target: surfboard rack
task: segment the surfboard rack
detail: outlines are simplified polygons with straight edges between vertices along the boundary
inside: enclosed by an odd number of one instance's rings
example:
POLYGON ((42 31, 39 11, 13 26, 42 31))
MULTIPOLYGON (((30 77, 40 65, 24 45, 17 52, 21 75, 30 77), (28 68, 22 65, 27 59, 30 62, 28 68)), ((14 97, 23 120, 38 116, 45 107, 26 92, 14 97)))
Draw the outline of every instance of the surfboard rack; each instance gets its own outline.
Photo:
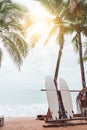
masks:
POLYGON ((42 126, 45 127, 55 127, 66 126, 70 126, 83 125, 87 125, 87 117, 76 117, 78 118, 66 119, 61 119, 55 120, 51 121, 53 120, 46 122, 45 121, 46 124, 42 126), (80 121, 82 122, 76 122, 76 123, 72 121, 76 121, 74 120, 80 121))
POLYGON ((87 92, 87 89, 77 90, 69 90, 69 88, 65 80, 64 79, 60 79, 59 83, 60 89, 60 90, 55 89, 56 87, 54 83, 54 80, 53 80, 50 76, 46 77, 45 81, 45 85, 46 89, 41 89, 41 91, 46 91, 47 95, 48 103, 49 107, 48 109, 52 108, 49 115, 47 111, 47 115, 43 116, 45 115, 38 116, 38 119, 43 119, 45 121, 45 125, 44 123, 43 127, 54 127, 69 126, 83 125, 87 125, 87 115, 85 116, 82 114, 74 114, 72 111, 73 109, 71 97, 70 93, 72 92, 76 92, 77 94, 77 92, 81 93, 83 92, 87 92), (62 102, 60 102, 58 95, 62 96, 61 97, 62 102), (53 112, 56 110, 56 114, 56 115, 54 115, 53 117, 53 113, 50 113, 53 112), (57 106, 56 104, 54 108, 54 105, 54 103, 59 104, 57 106), (70 105, 68 106, 67 107, 67 102, 70 105), (58 101, 59 102, 55 102, 57 99, 58 101), (57 115, 58 115, 57 117, 55 116, 57 115), (56 90, 56 94, 55 92, 56 90), (54 102, 52 101, 54 100, 54 102), (56 109, 55 108, 56 107, 57 107, 56 109))
MULTIPOLYGON (((44 115, 37 115, 36 120, 44 120, 45 119, 47 115, 46 114, 44 115)), ((74 119, 78 117, 78 118, 83 116, 80 114, 73 114, 74 119)))
POLYGON ((61 127, 72 126, 83 125, 87 125, 87 122, 81 123, 83 122, 79 123, 72 123, 69 122, 65 123, 61 123, 57 124, 59 123, 52 124, 54 123, 50 124, 46 124, 42 126, 46 128, 51 127, 51 128, 54 127, 61 127))
MULTIPOLYGON (((66 119, 62 118, 64 119, 53 120, 45 121, 47 123, 56 123, 63 122, 63 123, 67 121, 72 121, 79 120, 83 121, 81 120, 87 120, 87 117, 79 117, 75 118, 70 118, 72 119, 64 118, 66 119)), ((86 123, 87 123, 87 122, 86 121, 86 123)))
MULTIPOLYGON (((74 92, 81 92, 81 90, 61 90, 61 91, 65 91, 74 92)), ((45 89, 41 89, 41 91, 48 91, 45 89)), ((51 91, 56 91, 54 90, 48 90, 51 91)), ((59 91, 60 93, 60 90, 58 90, 59 91)))

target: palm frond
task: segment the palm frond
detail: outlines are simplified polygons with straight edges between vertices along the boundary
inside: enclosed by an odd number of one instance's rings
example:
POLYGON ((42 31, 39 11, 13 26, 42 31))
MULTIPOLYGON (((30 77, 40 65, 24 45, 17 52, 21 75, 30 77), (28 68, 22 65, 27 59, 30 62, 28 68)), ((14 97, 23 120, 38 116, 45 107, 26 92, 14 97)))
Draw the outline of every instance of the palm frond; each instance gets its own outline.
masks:
POLYGON ((15 64, 20 68, 20 67, 22 64, 22 58, 19 52, 19 51, 16 46, 12 40, 9 40, 11 39, 6 36, 7 35, 2 34, 1 37, 3 42, 1 42, 5 45, 4 46, 6 49, 8 53, 12 58, 15 64))
MULTIPOLYGON (((12 19, 11 21, 7 22, 5 22, 2 18, 0 21, 0 31, 6 31, 4 30, 12 32, 13 31, 18 32, 23 35, 25 35, 26 31, 26 26, 25 28, 26 24, 25 26, 26 22, 25 24, 21 24, 20 22, 16 23, 18 22, 12 19)), ((17 20, 17 19, 16 18, 16 20, 17 20)), ((28 27, 29 27, 29 26, 28 25, 28 27)))
POLYGON ((78 45, 77 34, 73 37, 72 42, 73 43, 75 52, 78 52, 78 45))
MULTIPOLYGON (((29 22, 30 18, 28 14, 29 14, 29 13, 28 9, 25 7, 21 5, 15 3, 10 0, 0 0, 0 36, 2 40, 3 45, 13 60, 16 65, 20 68, 21 63, 22 65, 23 60, 26 56, 28 53, 28 45, 24 38, 24 36, 23 36, 25 32, 26 28, 24 28, 25 25, 28 19, 29 22)), ((0 50, 0 64, 2 60, 2 50, 0 50)))
POLYGON ((3 53, 2 54, 2 49, 0 47, 0 66, 1 66, 3 53))
POLYGON ((84 53, 84 56, 87 60, 87 46, 84 53))
POLYGON ((86 62, 87 62, 87 57, 83 57, 83 61, 86 62))
POLYGON ((83 35, 85 35, 87 38, 87 25, 86 27, 82 27, 82 31, 83 35))
POLYGON ((41 33, 37 32, 38 33, 33 33, 30 39, 30 48, 34 48, 41 38, 42 37, 41 33))
POLYGON ((54 25, 50 31, 45 42, 44 43, 45 46, 53 35, 54 33, 55 35, 55 33, 58 29, 56 24, 56 26, 54 25))
POLYGON ((7 23, 2 19, 0 19, 0 31, 4 30, 5 29, 9 30, 7 29, 9 29, 7 23))
POLYGON ((12 20, 6 23, 6 27, 8 27, 8 30, 11 31, 13 30, 18 31, 21 33, 22 33, 24 29, 22 25, 20 23, 16 23, 16 21, 12 20))
POLYGON ((27 13, 28 13, 27 7, 26 9, 24 6, 13 3, 10 1, 9 2, 7 1, 2 0, 2 3, 0 3, 2 5, 0 9, 0 13, 1 19, 2 17, 4 21, 7 22, 11 21, 13 19, 16 21, 18 21, 23 18, 25 18, 23 17, 27 15, 28 17, 27 13))
POLYGON ((51 13, 51 14, 56 15, 58 14, 63 6, 62 7, 63 1, 64 0, 49 0, 51 1, 47 0, 35 0, 38 1, 51 13))
POLYGON ((25 58, 28 53, 28 44, 23 38, 23 37, 18 34, 14 32, 10 32, 9 34, 11 35, 9 35, 12 39, 12 40, 20 53, 21 56, 25 58))
POLYGON ((3 0, 1 1, 0 2, 0 6, 1 6, 0 10, 1 14, 2 12, 6 13, 7 10, 7 12, 12 11, 13 13, 13 9, 15 11, 19 11, 23 13, 25 12, 26 14, 28 11, 27 7, 26 9, 25 6, 21 5, 11 2, 11 0, 3 0))

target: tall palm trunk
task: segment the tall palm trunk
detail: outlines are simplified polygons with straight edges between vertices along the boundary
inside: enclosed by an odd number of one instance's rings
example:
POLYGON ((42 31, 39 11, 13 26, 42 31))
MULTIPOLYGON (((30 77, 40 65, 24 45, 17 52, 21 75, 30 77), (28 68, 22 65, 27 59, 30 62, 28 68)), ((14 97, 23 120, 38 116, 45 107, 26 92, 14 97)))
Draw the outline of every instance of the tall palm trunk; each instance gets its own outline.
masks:
MULTIPOLYGON (((60 46, 60 49, 59 49, 57 61, 55 73, 54 77, 54 81, 57 87, 57 81, 59 72, 59 70, 61 60, 63 47, 63 42, 60 46)), ((57 88, 57 89, 58 89, 59 88, 57 88)))
POLYGON ((57 81, 58 77, 60 64, 61 60, 63 47, 64 43, 64 36, 62 33, 61 38, 60 47, 59 51, 58 56, 56 67, 54 78, 54 82, 56 87, 57 93, 59 104, 59 118, 65 117, 65 113, 63 104, 60 92, 61 91, 57 91, 59 90, 58 87, 57 81))
POLYGON ((64 35, 62 31, 64 29, 60 29, 60 43, 58 55, 56 67, 55 71, 54 80, 55 84, 58 90, 57 82, 59 71, 60 64, 61 60, 62 54, 64 43, 64 35))
POLYGON ((77 32, 78 39, 79 51, 80 64, 81 74, 82 83, 82 87, 85 88, 86 86, 85 74, 83 61, 82 54, 82 48, 81 35, 80 31, 77 32))

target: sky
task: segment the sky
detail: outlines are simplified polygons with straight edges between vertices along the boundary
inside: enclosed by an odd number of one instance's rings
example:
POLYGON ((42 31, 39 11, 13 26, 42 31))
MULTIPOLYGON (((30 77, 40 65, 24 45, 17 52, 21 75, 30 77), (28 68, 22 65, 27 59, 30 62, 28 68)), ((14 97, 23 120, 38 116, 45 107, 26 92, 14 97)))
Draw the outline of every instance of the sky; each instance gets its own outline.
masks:
MULTIPOLYGON (((29 53, 27 57, 24 61, 20 71, 18 69, 14 64, 8 55, 5 55, 4 59, 3 60, 2 66, 0 70, 0 90, 5 89, 22 89, 39 90, 46 87, 45 86, 45 79, 46 75, 50 75, 50 76, 54 77, 56 63, 57 59, 58 51, 58 47, 54 42, 54 41, 52 38, 48 45, 44 47, 41 44, 38 48, 38 46, 35 48, 29 51, 29 53), (54 44, 52 44, 53 42, 54 44)), ((71 89, 78 87, 77 88, 77 89, 81 88, 81 82, 80 71, 78 61, 78 56, 79 55, 75 54, 74 49, 70 43, 71 42, 69 37, 67 35, 65 42, 66 42, 66 46, 64 48, 63 56, 62 58, 61 65, 60 69, 59 78, 64 78, 68 83, 71 89)), ((31 10, 32 8, 32 12, 35 13, 41 17, 43 16, 43 10, 38 3, 35 2, 31 0, 13 0, 16 2, 20 3, 24 5, 31 10)), ((86 76, 87 78, 87 73, 86 76)), ((45 13, 44 15, 46 15, 45 13)))

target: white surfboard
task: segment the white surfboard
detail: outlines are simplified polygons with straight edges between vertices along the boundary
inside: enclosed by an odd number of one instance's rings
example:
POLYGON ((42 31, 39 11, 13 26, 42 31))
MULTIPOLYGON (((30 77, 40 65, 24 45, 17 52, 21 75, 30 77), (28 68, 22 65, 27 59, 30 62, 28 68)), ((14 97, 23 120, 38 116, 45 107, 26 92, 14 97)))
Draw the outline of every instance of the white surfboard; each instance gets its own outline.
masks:
POLYGON ((47 95, 48 103, 50 110, 50 111, 52 115, 52 119, 55 120, 59 119, 59 104, 57 94, 56 88, 53 80, 50 76, 47 76, 45 80, 46 93, 47 95))
POLYGON ((65 80, 64 79, 60 79, 59 82, 60 90, 63 103, 64 107, 66 112, 67 118, 73 118, 73 107, 72 103, 71 94, 70 94, 68 86, 65 80))

